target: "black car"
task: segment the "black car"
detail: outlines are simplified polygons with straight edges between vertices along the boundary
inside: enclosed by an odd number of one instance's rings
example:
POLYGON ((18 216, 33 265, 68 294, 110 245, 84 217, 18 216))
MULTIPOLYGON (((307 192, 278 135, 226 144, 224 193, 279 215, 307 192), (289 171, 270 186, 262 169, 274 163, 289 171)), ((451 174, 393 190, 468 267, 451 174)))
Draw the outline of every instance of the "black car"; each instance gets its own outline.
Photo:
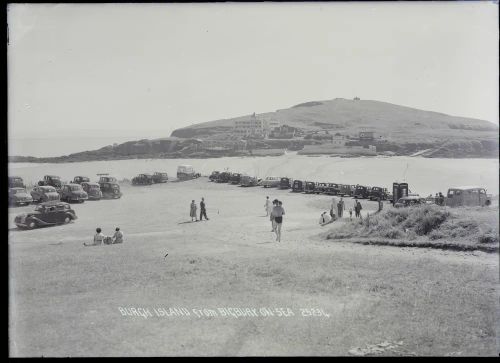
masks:
POLYGON ((351 185, 348 185, 342 184, 340 185, 339 186, 339 190, 338 195, 343 197, 346 196, 351 196, 352 194, 352 190, 351 185))
POLYGON ((226 183, 230 181, 231 177, 231 173, 229 172, 223 172, 219 174, 216 181, 218 182, 216 183, 226 183))
POLYGON ((80 184, 84 182, 90 182, 90 179, 88 177, 80 176, 75 176, 73 180, 73 183, 76 184, 80 184))
POLYGON ((230 182, 232 184, 240 184, 241 178, 241 174, 239 173, 234 173, 231 175, 230 182))
POLYGON ((292 187, 292 192, 303 192, 304 190, 304 182, 300 180, 294 180, 292 187))
POLYGON ((370 192, 370 188, 365 186, 357 185, 354 193, 353 197, 359 199, 365 199, 369 198, 370 192))
POLYGON ((117 182, 116 178, 107 176, 101 176, 98 183, 99 184, 103 199, 120 199, 123 194, 121 193, 119 184, 117 182))
POLYGON ((316 186, 316 193, 318 194, 322 193, 326 193, 327 192, 328 184, 326 183, 318 183, 316 186))
POLYGON ((38 184, 40 186, 51 186, 57 189, 60 189, 62 185, 61 179, 59 176, 51 175, 45 175, 43 180, 39 181, 38 184))
POLYGON ((318 183, 306 181, 305 184, 305 193, 308 194, 314 194, 312 193, 318 194, 320 193, 318 189, 317 188, 318 183))
POLYGON ((132 181, 132 185, 152 185, 153 183, 153 179, 152 175, 148 174, 139 174, 139 175, 133 178, 132 181))
POLYGON ((220 172, 218 171, 213 171, 209 177, 209 181, 215 182, 220 174, 220 172))
POLYGON ((23 213, 15 217, 15 223, 19 229, 30 229, 42 227, 68 223, 73 220, 78 219, 75 212, 68 203, 57 201, 52 201, 39 204, 33 212, 23 213))
POLYGON ((325 194, 332 195, 338 195, 340 190, 339 185, 335 183, 328 183, 325 188, 324 191, 325 194))
POLYGON ((283 176, 280 180, 279 189, 289 189, 291 186, 291 182, 290 178, 284 177, 283 176))
POLYGON ((164 172, 155 172, 152 177, 153 183, 167 183, 168 181, 168 174, 164 172))
POLYGON ((380 200, 386 200, 388 197, 388 193, 387 188, 377 187, 372 187, 369 194, 369 199, 372 200, 378 200, 380 197, 380 200))

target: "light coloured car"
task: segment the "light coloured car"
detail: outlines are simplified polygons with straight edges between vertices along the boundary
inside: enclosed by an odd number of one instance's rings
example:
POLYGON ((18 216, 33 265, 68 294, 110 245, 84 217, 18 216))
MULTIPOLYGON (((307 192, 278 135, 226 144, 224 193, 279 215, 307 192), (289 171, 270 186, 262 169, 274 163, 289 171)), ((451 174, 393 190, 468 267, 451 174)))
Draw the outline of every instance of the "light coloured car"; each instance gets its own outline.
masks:
POLYGON ((273 187, 277 187, 280 185, 281 177, 277 177, 271 176, 270 177, 266 177, 264 181, 260 184, 265 188, 273 187))
POLYGON ((55 187, 51 186, 35 186, 31 192, 30 193, 32 197, 34 202, 41 202, 56 201, 60 200, 60 195, 57 191, 55 187))
POLYGON ((30 204, 33 200, 32 196, 27 192, 25 188, 17 187, 13 188, 9 188, 9 205, 21 205, 25 204, 26 205, 30 204))

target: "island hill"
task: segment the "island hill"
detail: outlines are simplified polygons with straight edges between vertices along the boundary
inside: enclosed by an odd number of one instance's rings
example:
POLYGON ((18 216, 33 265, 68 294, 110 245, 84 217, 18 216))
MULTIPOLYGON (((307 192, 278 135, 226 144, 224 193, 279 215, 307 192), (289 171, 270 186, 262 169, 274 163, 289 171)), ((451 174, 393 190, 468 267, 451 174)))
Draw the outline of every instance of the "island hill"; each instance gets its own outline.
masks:
POLYGON ((304 155, 327 155, 347 157, 385 155, 410 155, 426 157, 459 158, 498 158, 498 126, 488 121, 446 115, 441 113, 420 110, 378 101, 337 98, 333 100, 308 102, 272 112, 206 122, 175 130, 170 137, 134 141, 111 145, 95 150, 76 153, 64 156, 39 158, 22 156, 10 156, 9 162, 66 162, 142 158, 207 158, 227 156, 247 156, 279 155, 290 149, 304 155))

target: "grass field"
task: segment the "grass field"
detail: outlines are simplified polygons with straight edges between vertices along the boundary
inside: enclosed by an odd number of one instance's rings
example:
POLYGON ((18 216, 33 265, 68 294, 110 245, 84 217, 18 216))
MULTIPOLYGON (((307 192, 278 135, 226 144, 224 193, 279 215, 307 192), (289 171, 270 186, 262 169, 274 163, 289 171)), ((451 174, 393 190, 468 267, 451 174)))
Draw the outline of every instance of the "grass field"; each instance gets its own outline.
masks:
MULTIPOLYGON (((194 181, 139 187, 123 186, 123 199, 85 203, 74 207, 79 219, 67 225, 19 232, 12 223, 15 215, 32 207, 11 208, 10 212, 9 251, 9 344, 11 356, 159 356, 349 355, 354 349, 379 344, 381 348, 368 354, 393 355, 497 355, 498 256, 481 252, 457 252, 440 250, 357 245, 323 238, 345 222, 340 221, 323 228, 318 225, 319 214, 329 206, 330 197, 298 194, 273 189, 249 188, 210 183, 203 178, 194 181), (276 243, 263 207, 266 195, 283 201, 286 212, 281 243, 276 243), (104 234, 110 234, 119 225, 125 234, 125 242, 120 245, 85 247, 81 244, 91 239, 96 227, 102 227, 104 234), (203 195, 207 201, 209 221, 189 223, 189 204, 193 198, 198 202, 203 195), (221 316, 219 308, 271 309, 275 316, 221 316), (156 316, 155 309, 184 308, 190 312, 189 316, 156 316), (320 308, 330 316, 302 316, 300 309, 320 308), (142 308, 143 316, 123 315, 124 308, 142 308), (289 309, 295 315, 279 316, 278 308, 289 309), (203 316, 197 317, 193 310, 209 309, 203 316)), ((374 211, 375 203, 363 202, 363 212, 374 211)))

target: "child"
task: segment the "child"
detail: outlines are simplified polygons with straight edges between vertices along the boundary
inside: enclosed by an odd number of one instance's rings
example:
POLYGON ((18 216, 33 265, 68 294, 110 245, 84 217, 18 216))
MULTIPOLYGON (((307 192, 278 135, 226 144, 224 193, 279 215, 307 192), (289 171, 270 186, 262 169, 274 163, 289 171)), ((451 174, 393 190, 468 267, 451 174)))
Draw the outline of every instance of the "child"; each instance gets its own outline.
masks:
POLYGON ((113 236, 113 244, 120 243, 124 242, 123 241, 123 233, 121 232, 119 227, 116 227, 115 232, 113 236))
POLYGON ((349 210, 350 221, 351 220, 352 222, 352 212, 353 214, 352 206, 349 210))
POLYGON ((101 245, 105 237, 101 232, 101 228, 96 228, 96 233, 94 236, 94 238, 93 243, 89 244, 88 244, 84 242, 84 246, 90 246, 101 245))

